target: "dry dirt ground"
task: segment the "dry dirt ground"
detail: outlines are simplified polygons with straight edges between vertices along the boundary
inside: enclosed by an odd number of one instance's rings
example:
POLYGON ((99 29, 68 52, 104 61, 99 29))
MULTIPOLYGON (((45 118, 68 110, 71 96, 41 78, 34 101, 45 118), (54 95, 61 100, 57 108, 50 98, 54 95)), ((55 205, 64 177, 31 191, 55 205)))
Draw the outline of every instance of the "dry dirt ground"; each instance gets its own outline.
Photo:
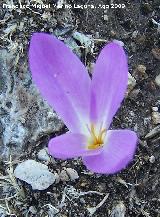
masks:
MULTIPOLYGON (((1 31, 1 48, 11 49, 10 43, 13 41, 18 43, 17 53, 19 51, 20 56, 16 65, 17 69, 23 69, 23 63, 27 61, 27 53, 29 41, 33 32, 52 32, 57 28, 65 29, 68 25, 70 30, 65 34, 70 34, 74 31, 80 32, 86 35, 90 35, 95 39, 94 53, 88 53, 85 56, 85 48, 81 48, 82 55, 81 59, 87 65, 94 61, 102 46, 108 41, 114 39, 122 41, 129 58, 129 72, 136 78, 136 85, 123 102, 122 106, 116 115, 111 128, 130 128, 136 131, 139 137, 139 143, 134 160, 127 168, 118 174, 109 176, 93 174, 87 171, 82 164, 81 159, 77 159, 68 161, 57 161, 49 164, 50 171, 58 171, 65 167, 70 167, 76 170, 80 177, 74 181, 60 182, 51 186, 46 191, 33 191, 28 184, 18 181, 11 177, 14 188, 9 192, 8 199, 4 199, 5 195, 1 195, 0 206, 5 208, 9 216, 16 216, 20 217, 25 216, 49 216, 72 217, 80 216, 85 217, 92 215, 92 211, 96 211, 92 216, 103 217, 111 216, 118 217, 160 217, 160 188, 159 184, 160 174, 160 127, 158 128, 160 121, 160 88, 155 82, 155 78, 160 72, 160 32, 158 25, 154 23, 153 19, 158 22, 160 21, 160 0, 145 1, 141 0, 106 1, 82 0, 71 1, 66 0, 66 4, 81 4, 106 5, 112 3, 125 4, 125 8, 117 9, 112 8, 108 9, 101 8, 91 9, 79 9, 75 8, 65 9, 59 9, 52 7, 48 9, 40 9, 36 8, 24 9, 10 9, 2 8, 2 4, 8 1, 1 1, 0 21, 1 31), (18 28, 14 29, 6 37, 4 31, 8 26, 17 24, 18 28), (99 204, 97 211, 87 208, 95 207, 99 204), (156 133, 147 134, 156 128, 156 133), (156 119, 154 116, 153 110, 156 110, 156 119), (141 65, 143 70, 136 69, 141 65), (23 188, 23 193, 18 187, 23 188), (14 196, 17 191, 19 195, 14 196), (89 192, 84 194, 81 192, 89 192)), ((25 152, 23 159, 18 159, 18 161, 30 158, 35 159, 36 154, 48 141, 50 136, 56 136, 52 134, 43 136, 38 142, 36 146, 31 146, 25 152)), ((6 162, 1 163, 0 172, 5 177, 9 166, 6 162)), ((56 1, 48 1, 42 0, 43 4, 56 3, 56 1)), ((62 133, 67 130, 65 127, 58 134, 62 133)), ((16 166, 17 162, 13 160, 13 168, 16 166)))

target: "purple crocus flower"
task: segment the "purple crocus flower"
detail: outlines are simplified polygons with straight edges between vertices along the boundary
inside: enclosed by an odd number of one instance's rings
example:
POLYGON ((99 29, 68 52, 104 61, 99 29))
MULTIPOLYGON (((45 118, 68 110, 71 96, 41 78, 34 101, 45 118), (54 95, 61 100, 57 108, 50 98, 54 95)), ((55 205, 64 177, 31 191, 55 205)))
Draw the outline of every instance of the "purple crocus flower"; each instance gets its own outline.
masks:
POLYGON ((89 170, 98 173, 111 174, 117 172, 126 167, 128 163, 132 160, 136 148, 137 138, 136 134, 130 130, 108 130, 111 122, 124 97, 127 85, 128 75, 127 59, 123 48, 117 44, 112 42, 106 45, 102 50, 96 62, 91 80, 85 67, 75 54, 62 42, 55 37, 51 35, 43 33, 35 33, 32 37, 30 44, 29 55, 29 61, 33 79, 40 91, 42 95, 62 119, 70 131, 49 141, 49 153, 56 158, 67 159, 81 156, 84 163, 89 170))

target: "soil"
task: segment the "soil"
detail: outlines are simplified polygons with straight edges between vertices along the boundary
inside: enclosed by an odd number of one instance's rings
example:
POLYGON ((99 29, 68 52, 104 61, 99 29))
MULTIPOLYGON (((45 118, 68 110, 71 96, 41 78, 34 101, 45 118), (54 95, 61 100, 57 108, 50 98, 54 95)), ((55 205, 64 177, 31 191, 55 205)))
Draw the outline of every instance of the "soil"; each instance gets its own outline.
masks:
MULTIPOLYGON (((19 46, 17 51, 21 54, 18 64, 16 65, 17 69, 23 69, 23 61, 27 62, 27 53, 29 41, 33 32, 51 32, 58 27, 65 28, 66 25, 71 26, 71 31, 75 30, 99 40, 95 41, 94 53, 89 53, 84 58, 84 50, 82 47, 82 61, 86 60, 86 64, 93 62, 96 58, 100 50, 105 44, 104 40, 109 41, 115 39, 122 41, 129 59, 129 72, 136 77, 136 85, 130 94, 125 99, 114 119, 111 127, 115 129, 122 128, 130 128, 136 131, 139 137, 139 144, 133 161, 126 169, 119 173, 114 175, 103 175, 93 174, 86 170, 82 163, 81 159, 76 159, 68 161, 64 161, 56 160, 56 164, 50 162, 49 167, 50 171, 58 171, 65 167, 70 167, 76 170, 79 175, 79 179, 72 181, 61 182, 50 187, 45 191, 33 191, 30 186, 25 183, 18 181, 18 184, 23 187, 25 194, 25 198, 12 198, 7 202, 11 213, 7 216, 16 216, 20 217, 25 216, 50 216, 73 217, 79 216, 84 217, 91 216, 86 208, 94 207, 102 201, 105 195, 109 194, 105 202, 96 211, 92 216, 103 217, 111 216, 120 217, 160 217, 160 194, 160 188, 159 184, 160 178, 160 131, 150 138, 145 138, 148 133, 160 124, 154 121, 153 116, 153 107, 157 108, 157 113, 160 113, 160 88, 155 83, 155 78, 160 72, 160 63, 158 58, 154 54, 153 50, 160 48, 160 35, 157 25, 153 23, 152 19, 158 22, 160 21, 160 0, 145 0, 101 1, 67 0, 66 4, 97 5, 97 9, 79 9, 75 8, 67 9, 63 8, 59 9, 52 7, 48 9, 19 9, 11 10, 4 8, 0 11, 1 39, 1 48, 11 49, 8 41, 4 36, 4 30, 10 25, 23 23, 23 28, 14 30, 11 36, 12 41, 17 42, 19 46), (67 193, 68 197, 65 198, 65 205, 60 208, 57 214, 53 214, 53 208, 51 205, 55 207, 61 202, 64 189, 72 189, 71 193, 67 193), (124 4, 126 8, 110 8, 108 9, 98 8, 98 5, 111 5, 111 2, 118 4, 124 4), (138 65, 146 66, 145 77, 136 74, 138 65), (73 189, 77 192, 81 192, 96 191, 103 194, 91 193, 81 196, 77 196, 73 189), (36 210, 35 214, 31 209, 32 205, 36 210), (117 208, 120 203, 124 209, 117 208), (45 12, 46 18, 41 17, 45 12)), ((56 135, 49 135, 41 138, 37 146, 30 149, 21 160, 30 158, 36 159, 36 154, 48 141, 48 136, 52 137, 56 135)), ((5 175, 7 166, 4 162, 1 166, 1 173, 5 175)), ((43 1, 46 5, 55 1, 43 1)), ((65 127, 59 134, 65 133, 65 127)), ((9 195, 12 196, 12 191, 9 195)))

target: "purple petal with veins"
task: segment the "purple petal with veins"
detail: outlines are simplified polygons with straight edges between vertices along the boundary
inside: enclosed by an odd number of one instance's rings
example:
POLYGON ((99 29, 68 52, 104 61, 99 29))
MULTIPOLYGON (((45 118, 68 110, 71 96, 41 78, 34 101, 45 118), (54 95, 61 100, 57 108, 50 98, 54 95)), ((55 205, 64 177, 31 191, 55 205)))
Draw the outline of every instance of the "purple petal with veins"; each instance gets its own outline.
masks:
POLYGON ((125 92, 127 87, 128 77, 128 73, 127 60, 126 56, 122 47, 115 43, 110 43, 104 47, 101 52, 97 60, 94 68, 91 86, 91 121, 95 123, 102 122, 106 125, 107 129, 111 122, 113 117, 118 109, 124 97, 125 92))
POLYGON ((35 83, 40 91, 42 95, 59 115, 63 120, 67 127, 73 132, 79 132, 81 126, 81 122, 82 118, 87 120, 89 116, 90 88, 91 80, 84 66, 81 62, 76 55, 75 56, 67 46, 56 38, 48 34, 42 33, 35 33, 32 37, 30 44, 29 54, 29 58, 30 68, 32 73, 32 77, 35 83))

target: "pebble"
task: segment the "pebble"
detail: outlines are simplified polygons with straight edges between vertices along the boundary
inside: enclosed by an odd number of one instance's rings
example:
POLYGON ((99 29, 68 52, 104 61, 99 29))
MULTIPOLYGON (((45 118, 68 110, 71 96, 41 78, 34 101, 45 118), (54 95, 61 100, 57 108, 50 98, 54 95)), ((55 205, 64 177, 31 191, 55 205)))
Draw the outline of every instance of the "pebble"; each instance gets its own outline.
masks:
POLYGON ((155 82, 160 88, 160 73, 157 77, 156 75, 155 82))
POLYGON ((98 184, 97 188, 99 192, 105 192, 107 187, 106 188, 106 183, 102 183, 98 184))
POLYGON ((59 176, 61 181, 64 182, 69 181, 70 178, 69 177, 66 171, 67 170, 63 170, 61 171, 59 176))
POLYGON ((35 215, 37 212, 37 210, 35 206, 30 206, 29 209, 30 212, 35 215))
POLYGON ((136 84, 136 79, 133 77, 132 76, 129 72, 128 75, 128 84, 127 91, 126 95, 128 95, 134 88, 136 84))
POLYGON ((158 125, 156 124, 160 124, 160 113, 158 112, 152 112, 152 118, 153 124, 158 125))
POLYGON ((47 148, 43 148, 45 149, 41 149, 38 153, 38 159, 42 161, 46 161, 49 162, 50 161, 50 157, 49 157, 47 148))
POLYGON ((140 93, 140 89, 133 89, 130 95, 131 98, 136 99, 139 93, 140 93))
POLYGON ((126 209, 126 208, 123 202, 122 201, 120 202, 114 207, 112 209, 110 217, 125 217, 126 209))
POLYGON ((104 14, 103 19, 106 21, 108 21, 109 17, 108 19, 108 15, 104 14))
POLYGON ((152 51, 153 56, 158 60, 160 60, 160 48, 153 48, 152 51))
POLYGON ((140 80, 141 81, 148 78, 148 76, 146 72, 146 66, 142 65, 138 65, 134 71, 133 73, 133 77, 137 80, 140 80))
POLYGON ((158 112, 158 107, 154 106, 153 108, 152 106, 152 111, 157 112, 158 112))
POLYGON ((132 34, 132 38, 136 38, 138 35, 138 31, 134 31, 132 34))
POLYGON ((64 0, 58 0, 57 3, 57 8, 62 8, 64 3, 64 0))
POLYGON ((110 34, 113 38, 114 37, 118 34, 114 31, 112 30, 111 29, 110 34))
POLYGON ((71 181, 73 181, 79 178, 79 176, 76 170, 75 170, 71 168, 66 168, 66 171, 71 181))
POLYGON ((152 157, 151 155, 149 159, 150 163, 154 163, 155 161, 155 156, 152 155, 152 157))
POLYGON ((55 175, 50 172, 49 171, 47 166, 34 160, 27 160, 19 164, 18 165, 15 169, 14 172, 15 177, 20 179, 21 180, 26 182, 31 185, 33 190, 44 190, 46 189, 55 182, 55 175))
POLYGON ((75 170, 71 168, 65 168, 60 172, 59 177, 59 178, 62 182, 66 182, 71 180, 72 181, 73 181, 79 178, 79 176, 76 170, 75 170))

